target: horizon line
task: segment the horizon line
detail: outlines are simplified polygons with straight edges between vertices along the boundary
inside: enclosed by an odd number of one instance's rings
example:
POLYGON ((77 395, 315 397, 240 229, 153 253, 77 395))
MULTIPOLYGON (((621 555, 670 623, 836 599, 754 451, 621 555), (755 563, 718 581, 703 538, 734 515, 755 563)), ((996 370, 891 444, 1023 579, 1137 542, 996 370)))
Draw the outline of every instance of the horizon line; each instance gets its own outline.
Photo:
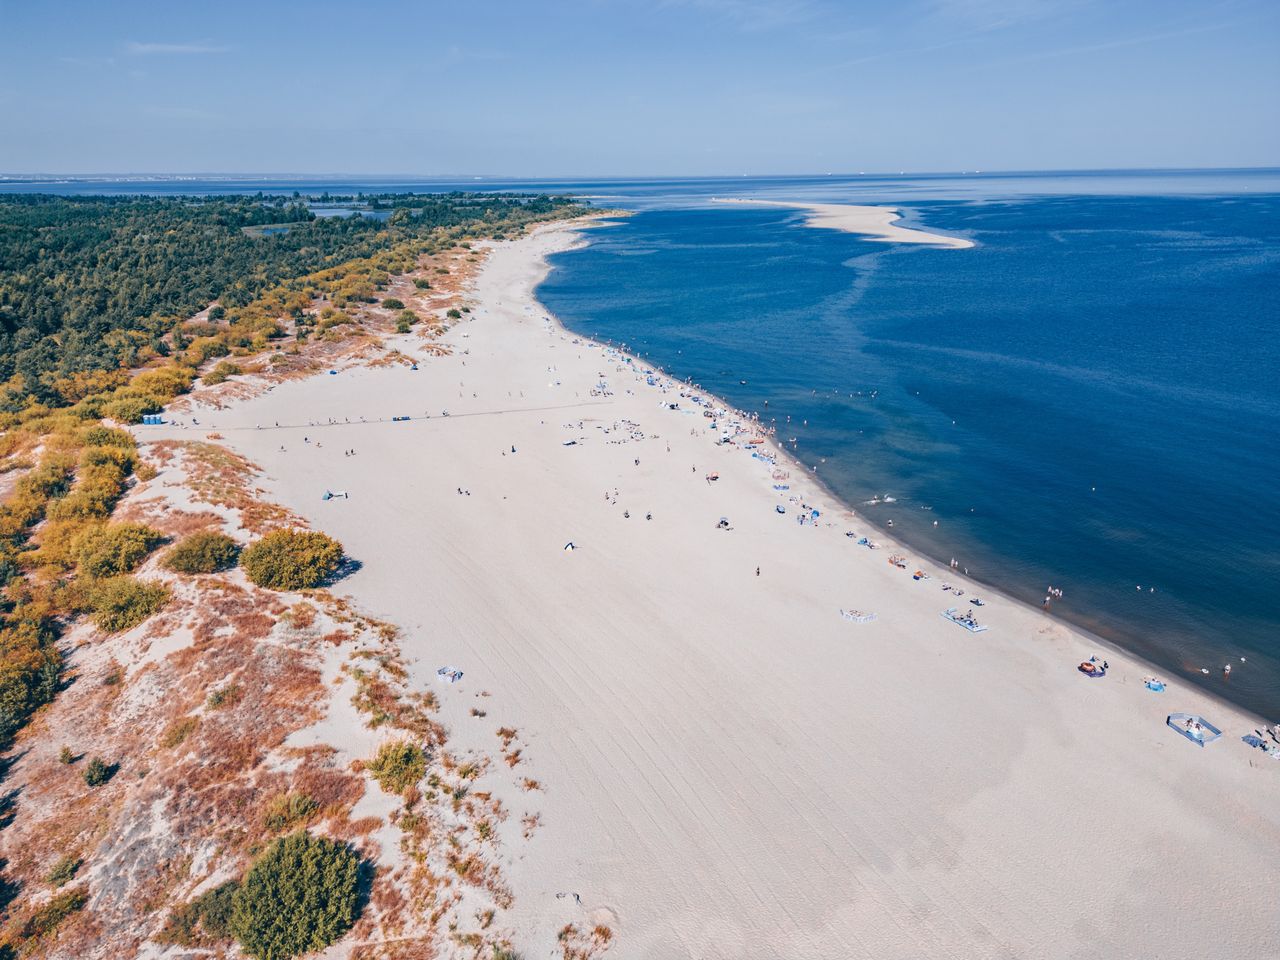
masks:
POLYGON ((348 178, 437 180, 446 181, 475 180, 560 181, 575 180, 614 181, 630 180, 675 181, 765 179, 891 177, 909 177, 1020 176, 1054 174, 1208 173, 1215 172, 1280 172, 1280 165, 1261 165, 1182 167, 1110 167, 918 170, 912 171, 876 171, 691 174, 565 174, 543 175, 454 173, 450 174, 280 171, 149 171, 61 173, 43 172, 0 172, 0 183, 8 182, 54 180, 109 180, 160 179, 167 180, 213 178, 238 179, 272 179, 309 178, 318 180, 348 178))

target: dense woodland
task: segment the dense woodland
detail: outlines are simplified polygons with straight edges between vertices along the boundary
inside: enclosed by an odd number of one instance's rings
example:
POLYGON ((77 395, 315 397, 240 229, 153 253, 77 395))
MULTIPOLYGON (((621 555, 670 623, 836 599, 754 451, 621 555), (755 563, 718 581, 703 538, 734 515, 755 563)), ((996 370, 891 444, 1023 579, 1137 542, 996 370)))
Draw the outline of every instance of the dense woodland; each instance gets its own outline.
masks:
POLYGON ((0 196, 0 382, 9 384, 4 399, 9 411, 29 397, 50 405, 60 401, 55 382, 82 372, 134 366, 141 348, 168 349, 162 339, 179 322, 217 299, 226 308, 243 307, 280 282, 391 248, 407 240, 428 237, 441 228, 490 227, 494 233, 526 219, 544 219, 570 207, 566 197, 467 194, 330 197, 327 201, 393 211, 387 220, 369 216, 315 217, 300 199, 237 196, 204 198, 0 196), (289 223, 289 230, 262 235, 246 227, 289 223))

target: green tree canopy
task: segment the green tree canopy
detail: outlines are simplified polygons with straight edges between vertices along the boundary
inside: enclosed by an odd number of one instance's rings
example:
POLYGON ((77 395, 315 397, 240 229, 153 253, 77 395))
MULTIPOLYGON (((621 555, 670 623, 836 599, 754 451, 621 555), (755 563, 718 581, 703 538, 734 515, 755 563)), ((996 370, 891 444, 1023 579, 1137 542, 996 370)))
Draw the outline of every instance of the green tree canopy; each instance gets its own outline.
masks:
POLYGON ((360 910, 359 883, 359 857, 347 846, 300 831, 273 842, 255 862, 232 897, 231 927, 246 954, 259 960, 281 960, 326 947, 340 939, 358 918, 360 910))

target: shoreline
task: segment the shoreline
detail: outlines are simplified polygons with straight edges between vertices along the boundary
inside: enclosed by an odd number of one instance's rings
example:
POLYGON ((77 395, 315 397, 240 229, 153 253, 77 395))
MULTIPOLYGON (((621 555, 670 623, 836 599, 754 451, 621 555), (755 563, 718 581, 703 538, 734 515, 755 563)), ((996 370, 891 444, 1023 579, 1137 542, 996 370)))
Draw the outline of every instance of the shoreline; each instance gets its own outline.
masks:
MULTIPOLYGON (((969 604, 937 590, 941 571, 923 583, 884 562, 899 541, 870 552, 844 537, 846 505, 770 439, 776 467, 750 458, 743 434, 717 445, 700 410, 667 374, 648 384, 642 362, 566 329, 535 298, 551 253, 583 241, 580 223, 543 228, 515 242, 493 245, 473 289, 473 317, 445 335, 453 355, 420 359, 421 368, 349 366, 335 376, 294 380, 200 417, 259 465, 273 497, 345 543, 365 567, 334 588, 403 628, 411 682, 441 692, 441 718, 462 747, 492 745, 496 725, 518 728, 525 755, 513 769, 544 784, 526 797, 483 779, 517 814, 534 806, 544 825, 510 866, 515 903, 508 915, 521 950, 537 954, 566 922, 604 922, 618 935, 609 956, 827 956, 834 941, 854 956, 1104 956, 1146 951, 1262 957, 1280 930, 1265 917, 1237 916, 1226 903, 1188 925, 1178 877, 1195 876, 1210 889, 1253 877, 1265 903, 1280 893, 1271 863, 1280 847, 1280 766, 1238 742, 1245 714, 1178 680, 1162 695, 1142 690, 1136 679, 1145 664, 1121 650, 1102 682, 1079 676, 1074 664, 1104 645, 995 590, 979 616, 992 630, 973 636, 938 616, 943 606, 969 604), (1164 727, 1166 712, 1208 709, 1224 738, 1201 752, 1164 727), (819 525, 795 523, 797 507, 770 487, 774 469, 792 474, 786 493, 822 509, 819 525), (378 413, 382 422, 324 424, 324 445, 301 442, 329 416, 378 413), (441 662, 464 668, 467 678, 443 690, 431 679, 441 662), (842 620, 845 606, 880 614, 872 624, 842 620), (351 500, 320 502, 323 488, 351 490, 351 500), (272 419, 300 425, 257 431, 272 419), (360 455, 336 457, 338 440, 360 455)), ((386 343, 412 354, 421 343, 406 335, 386 343)))
MULTIPOLYGON (((1241 714, 1257 725, 1269 727, 1273 721, 1247 705, 1234 700, 1220 691, 1200 684, 1196 678, 1170 672, 1177 669, 1170 664, 1161 664, 1126 645, 1124 636, 1110 637, 1064 616, 1056 616, 1031 602, 1016 596, 996 583, 958 570, 947 573, 948 581, 960 582, 967 591, 970 586, 980 588, 984 594, 1017 606, 1029 613, 1039 615, 1049 624, 1060 624, 1084 639, 1110 652, 1112 658, 1123 656, 1147 668, 1153 676, 1176 676, 1178 682, 1188 684, 1226 709, 1241 714)), ((892 552, 907 551, 921 558, 934 568, 946 568, 946 561, 923 548, 912 544, 861 512, 793 454, 778 444, 771 435, 766 434, 766 442, 777 459, 788 463, 820 491, 822 495, 856 517, 859 522, 875 530, 882 548, 890 548, 892 552)), ((646 364, 674 382, 692 387, 745 419, 751 419, 754 415, 733 406, 689 378, 681 379, 654 362, 633 357, 634 362, 646 364)), ((626 353, 623 347, 610 341, 601 341, 567 328, 551 310, 536 301, 569 334, 626 353)))
MULTIPOLYGON (((948 578, 972 585, 1043 617, 1047 623, 1058 623, 1117 655, 1124 655, 1145 665, 1153 675, 1163 676, 1174 675, 1180 683, 1186 683, 1228 709, 1242 713, 1258 724, 1269 725, 1275 721, 1254 707, 1233 698, 1228 692, 1209 685, 1209 680, 1182 673, 1191 669, 1170 656, 1167 662, 1161 662, 1154 656, 1135 649, 1131 639, 1135 634, 1120 630, 1110 633, 1092 628, 1074 617, 1046 611, 1034 602, 1014 594, 1009 586, 957 571, 948 574, 948 578)), ((856 515, 861 522, 873 528, 892 547, 911 552, 941 568, 946 568, 947 561, 924 546, 915 545, 874 519, 856 503, 839 494, 817 473, 771 436, 768 443, 776 456, 790 463, 820 489, 827 498, 856 515)), ((745 418, 759 415, 735 407, 689 377, 681 378, 651 360, 632 355, 635 362, 651 366, 673 380, 693 387, 745 418)), ((712 202, 734 204, 759 204, 802 209, 805 204, 762 200, 717 198, 712 202)), ((536 302, 565 332, 587 340, 595 340, 587 334, 571 330, 541 301, 536 302)), ((625 352, 625 345, 609 340, 593 341, 625 352)), ((609 227, 608 221, 586 224, 585 230, 609 227)), ((864 207, 872 211, 898 208, 864 207)))
POLYGON ((952 249, 969 249, 976 245, 970 240, 897 225, 902 218, 898 207, 894 206, 778 201, 749 198, 725 198, 715 197, 709 202, 723 204, 749 206, 765 206, 800 210, 806 213, 805 226, 830 229, 863 235, 876 242, 920 244, 952 249))

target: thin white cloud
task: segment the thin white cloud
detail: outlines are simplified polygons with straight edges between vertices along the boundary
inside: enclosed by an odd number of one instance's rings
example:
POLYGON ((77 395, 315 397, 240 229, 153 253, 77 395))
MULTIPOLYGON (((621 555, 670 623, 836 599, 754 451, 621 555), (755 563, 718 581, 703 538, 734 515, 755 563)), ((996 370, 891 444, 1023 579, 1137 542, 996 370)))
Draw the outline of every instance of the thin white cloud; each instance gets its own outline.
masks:
POLYGON ((231 47, 207 41, 184 42, 176 43, 131 41, 126 46, 126 51, 131 55, 139 56, 152 55, 194 55, 217 54, 229 52, 231 47))

